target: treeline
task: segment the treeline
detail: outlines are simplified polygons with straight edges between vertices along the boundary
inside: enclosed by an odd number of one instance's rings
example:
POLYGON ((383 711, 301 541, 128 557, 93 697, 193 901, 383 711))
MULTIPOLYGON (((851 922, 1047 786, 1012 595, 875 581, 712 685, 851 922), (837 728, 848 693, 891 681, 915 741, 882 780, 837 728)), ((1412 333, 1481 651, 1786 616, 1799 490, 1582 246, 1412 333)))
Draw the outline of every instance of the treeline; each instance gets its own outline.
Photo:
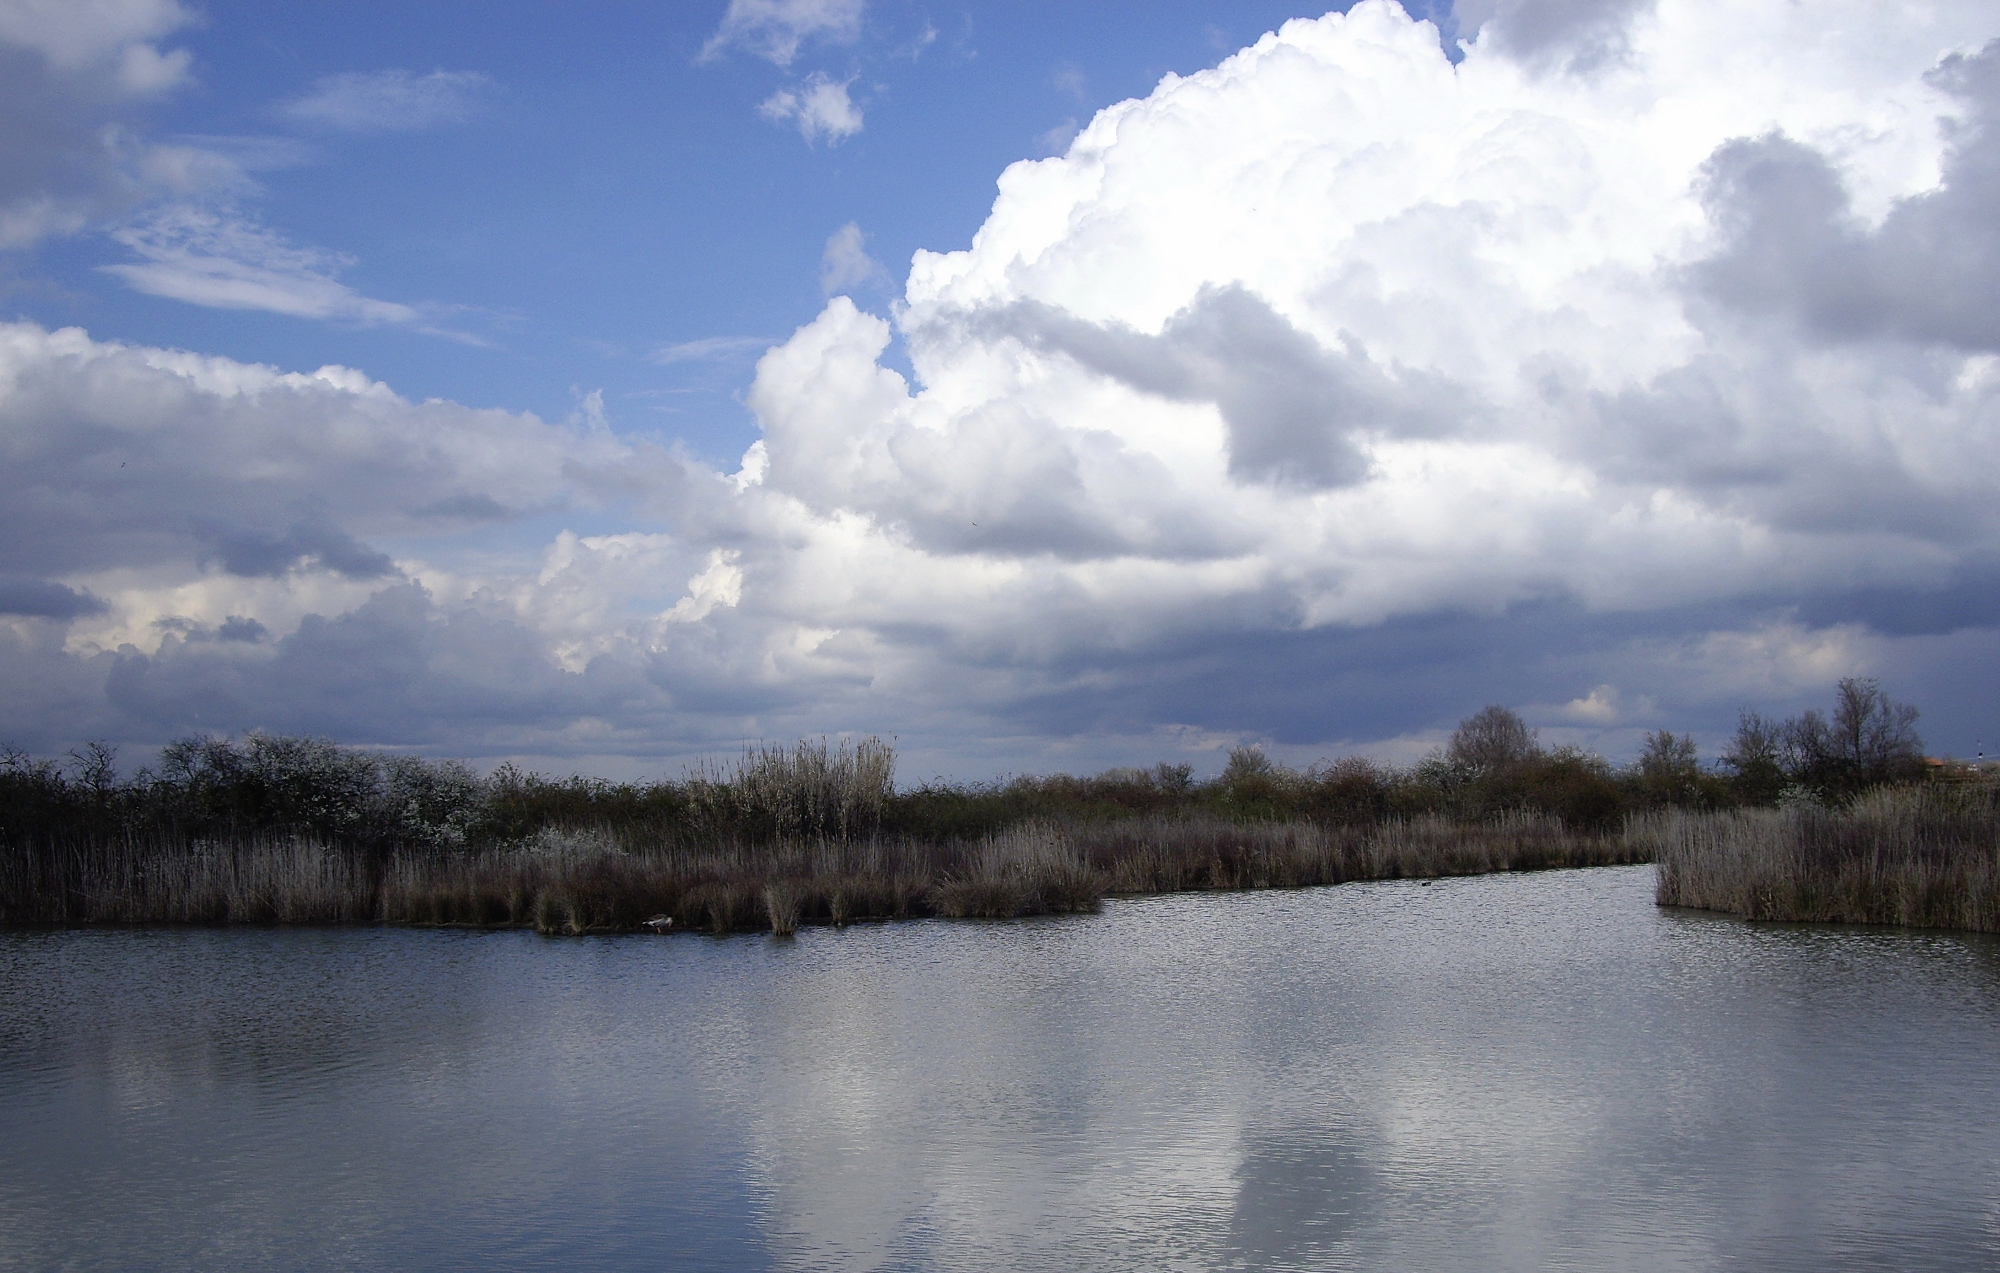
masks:
POLYGON ((532 774, 507 765, 483 777, 461 762, 393 756, 301 737, 187 738, 164 748, 156 765, 121 776, 111 749, 89 744, 59 761, 0 751, 0 922, 197 921, 530 923, 555 932, 627 927, 662 916, 722 929, 919 914, 1015 914, 1089 906, 1106 891, 1328 883, 1349 879, 1645 860, 1656 841, 1625 834, 1633 815, 1768 806, 1834 808, 1861 792, 1915 778, 1924 767, 1912 708, 1891 701, 1873 681, 1842 681, 1832 712, 1773 722, 1749 713, 1717 766, 1703 766, 1689 737, 1653 733, 1636 763, 1620 767, 1579 748, 1545 748, 1516 713, 1494 705, 1461 722, 1447 745, 1410 767, 1353 758, 1293 770, 1250 748, 1233 751, 1221 775, 1201 782, 1187 765, 896 788, 894 750, 881 740, 752 747, 732 763, 701 765, 677 779, 634 784, 532 774))
POLYGON ((1654 732, 1633 764, 1620 767, 1580 748, 1544 748, 1516 712, 1494 705, 1461 722, 1446 746, 1411 767, 1351 758, 1294 770, 1249 747, 1232 751, 1220 776, 1199 782, 1184 763, 1088 775, 1026 776, 988 783, 925 783, 898 791, 893 750, 880 740, 753 747, 731 765, 701 765, 678 780, 620 784, 579 776, 551 778, 506 765, 484 778, 462 762, 387 755, 313 739, 253 734, 242 739, 189 738, 165 747, 156 766, 120 777, 112 749, 91 743, 58 762, 0 750, 0 844, 50 843, 132 835, 208 841, 259 834, 298 834, 361 852, 406 848, 475 849, 521 845, 552 832, 590 831, 633 851, 668 845, 899 838, 958 843, 992 835, 1032 818, 1068 822, 1197 815, 1240 821, 1305 821, 1332 828, 1426 815, 1472 822, 1519 810, 1549 815, 1579 833, 1615 833, 1630 814, 1662 808, 1715 809, 1806 801, 1832 804, 1869 788, 1916 778, 1924 768, 1913 708, 1893 702, 1872 680, 1840 683, 1833 711, 1776 722, 1748 712, 1717 766, 1703 766, 1691 737, 1654 732))

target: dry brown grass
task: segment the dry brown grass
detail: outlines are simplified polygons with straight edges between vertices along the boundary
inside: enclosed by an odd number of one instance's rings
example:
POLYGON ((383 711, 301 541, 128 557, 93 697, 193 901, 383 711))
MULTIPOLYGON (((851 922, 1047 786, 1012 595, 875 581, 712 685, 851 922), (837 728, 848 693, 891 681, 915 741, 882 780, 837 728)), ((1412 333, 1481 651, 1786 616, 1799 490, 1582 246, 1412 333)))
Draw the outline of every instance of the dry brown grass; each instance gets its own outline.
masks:
POLYGON ((1389 878, 1427 878, 1504 871, 1619 864, 1644 861, 1622 837, 1576 833, 1551 816, 1516 812, 1473 824, 1429 814, 1359 826, 1326 827, 1308 821, 1239 823, 1217 818, 1141 819, 1095 826, 1080 836, 1082 850, 1113 893, 1148 893, 1186 890, 1297 887, 1389 878))
POLYGON ((1666 812, 1635 819, 1628 836, 1659 863, 1658 904, 1720 911, 1760 920, 1866 923, 2000 932, 2000 818, 1991 789, 1939 787, 1876 790, 1835 812, 1807 806, 1783 810, 1754 809, 1698 814, 1666 812))
POLYGON ((0 922, 105 923, 159 922, 525 926, 550 934, 632 931, 657 915, 672 916, 675 930, 793 932, 801 925, 930 916, 997 917, 1093 910, 1105 894, 1308 886, 1353 881, 1639 861, 1625 838, 1570 833, 1555 818, 1517 813, 1473 825, 1430 816, 1336 829, 1305 822, 1237 822, 1217 817, 1147 818, 1070 825, 1035 819, 964 844, 824 839, 639 849, 606 833, 545 831, 524 847, 482 850, 428 848, 362 855, 301 837, 258 837, 225 843, 127 840, 45 851, 0 864, 0 922))

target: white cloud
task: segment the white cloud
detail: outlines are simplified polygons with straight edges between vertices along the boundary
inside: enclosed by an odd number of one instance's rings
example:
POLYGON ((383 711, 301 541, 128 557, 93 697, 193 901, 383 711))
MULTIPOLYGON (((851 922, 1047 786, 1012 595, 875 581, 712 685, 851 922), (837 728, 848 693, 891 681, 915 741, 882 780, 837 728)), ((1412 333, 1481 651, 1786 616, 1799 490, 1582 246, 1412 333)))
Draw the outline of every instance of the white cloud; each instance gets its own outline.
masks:
POLYGON ((820 279, 823 291, 829 295, 860 286, 888 283, 887 271, 865 251, 865 235, 856 223, 851 222, 843 226, 828 238, 822 256, 820 279))
POLYGON ((112 236, 142 258, 142 263, 100 266, 144 293, 214 308, 260 310, 297 317, 365 323, 416 323, 423 315, 412 306, 365 297, 337 280, 335 274, 352 261, 315 249, 291 244, 269 229, 227 214, 188 205, 169 205, 137 223, 115 230, 112 236))
POLYGON ((296 122, 344 131, 365 132, 416 130, 463 122, 472 115, 482 96, 492 88, 490 78, 478 73, 437 70, 421 75, 405 70, 393 69, 376 72, 336 74, 318 79, 309 92, 282 105, 282 114, 296 122))
POLYGON ((781 67, 789 67, 806 41, 816 39, 837 44, 851 43, 859 37, 867 0, 731 0, 721 25, 704 47, 702 57, 709 60, 731 45, 739 45, 781 67))
POLYGON ((810 145, 823 139, 832 145, 863 130, 862 110, 851 100, 848 88, 851 81, 836 81, 821 72, 815 72, 796 86, 779 90, 759 105, 759 112, 775 122, 792 122, 810 145))
POLYGON ((1628 712, 1649 710, 1651 705, 1647 700, 1628 706, 1615 686, 1604 684, 1595 687, 1586 695, 1563 704, 1557 713, 1562 719, 1582 724, 1604 726, 1618 723, 1628 712))

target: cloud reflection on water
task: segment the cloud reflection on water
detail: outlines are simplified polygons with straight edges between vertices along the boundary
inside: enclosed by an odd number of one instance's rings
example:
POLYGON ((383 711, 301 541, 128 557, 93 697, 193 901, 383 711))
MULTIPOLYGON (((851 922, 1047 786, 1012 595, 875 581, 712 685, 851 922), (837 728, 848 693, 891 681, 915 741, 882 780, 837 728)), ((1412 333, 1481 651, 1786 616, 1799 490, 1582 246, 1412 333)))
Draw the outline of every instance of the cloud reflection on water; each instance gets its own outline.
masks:
POLYGON ((0 1134, 26 1151, 0 1160, 0 1263, 482 1267, 903 1268, 1963 1268, 2000 1256, 2000 1131, 1986 1115, 2000 1091, 2000 940, 1822 927, 1762 927, 1654 909, 1646 867, 1111 902, 1100 916, 806 930, 798 939, 677 937, 573 940, 392 930, 0 933, 0 1134))

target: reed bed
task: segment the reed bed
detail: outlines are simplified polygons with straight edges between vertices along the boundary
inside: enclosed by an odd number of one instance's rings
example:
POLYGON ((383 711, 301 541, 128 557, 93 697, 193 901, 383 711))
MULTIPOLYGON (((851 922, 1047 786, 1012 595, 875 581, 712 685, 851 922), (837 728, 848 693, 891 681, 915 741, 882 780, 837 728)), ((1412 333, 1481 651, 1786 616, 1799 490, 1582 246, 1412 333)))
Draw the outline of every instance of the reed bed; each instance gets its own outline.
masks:
POLYGON ((1234 822, 1217 818, 1148 818, 1096 825, 1079 834, 1080 845, 1110 893, 1138 894, 1203 889, 1246 889, 1324 885, 1363 880, 1436 877, 1522 870, 1644 862, 1622 836, 1576 832, 1555 816, 1529 811, 1509 811, 1474 822, 1427 814, 1360 825, 1324 825, 1308 821, 1234 822))
POLYGON ((968 841, 942 844, 880 837, 631 847, 627 838, 600 831, 543 831, 525 845, 475 850, 432 846, 361 852, 296 835, 215 840, 127 837, 11 852, 0 865, 0 923, 120 923, 387 924, 528 927, 551 935, 633 931, 648 925, 718 933, 919 917, 991 918, 1094 910, 1106 894, 1308 886, 1358 881, 1640 861, 1625 837, 1574 833, 1546 814, 1512 813, 1471 824, 1428 815, 1351 828, 1303 822, 1239 822, 1213 816, 1136 818, 1074 825, 1038 818, 968 841))
POLYGON ((1992 788, 1938 785, 1873 790, 1834 810, 1806 803, 1783 809, 1743 809, 1711 813, 1661 812, 1635 818, 1627 833, 1637 848, 1658 860, 1658 904, 1712 910, 1759 920, 1861 923, 2000 932, 2000 805, 1992 788))

